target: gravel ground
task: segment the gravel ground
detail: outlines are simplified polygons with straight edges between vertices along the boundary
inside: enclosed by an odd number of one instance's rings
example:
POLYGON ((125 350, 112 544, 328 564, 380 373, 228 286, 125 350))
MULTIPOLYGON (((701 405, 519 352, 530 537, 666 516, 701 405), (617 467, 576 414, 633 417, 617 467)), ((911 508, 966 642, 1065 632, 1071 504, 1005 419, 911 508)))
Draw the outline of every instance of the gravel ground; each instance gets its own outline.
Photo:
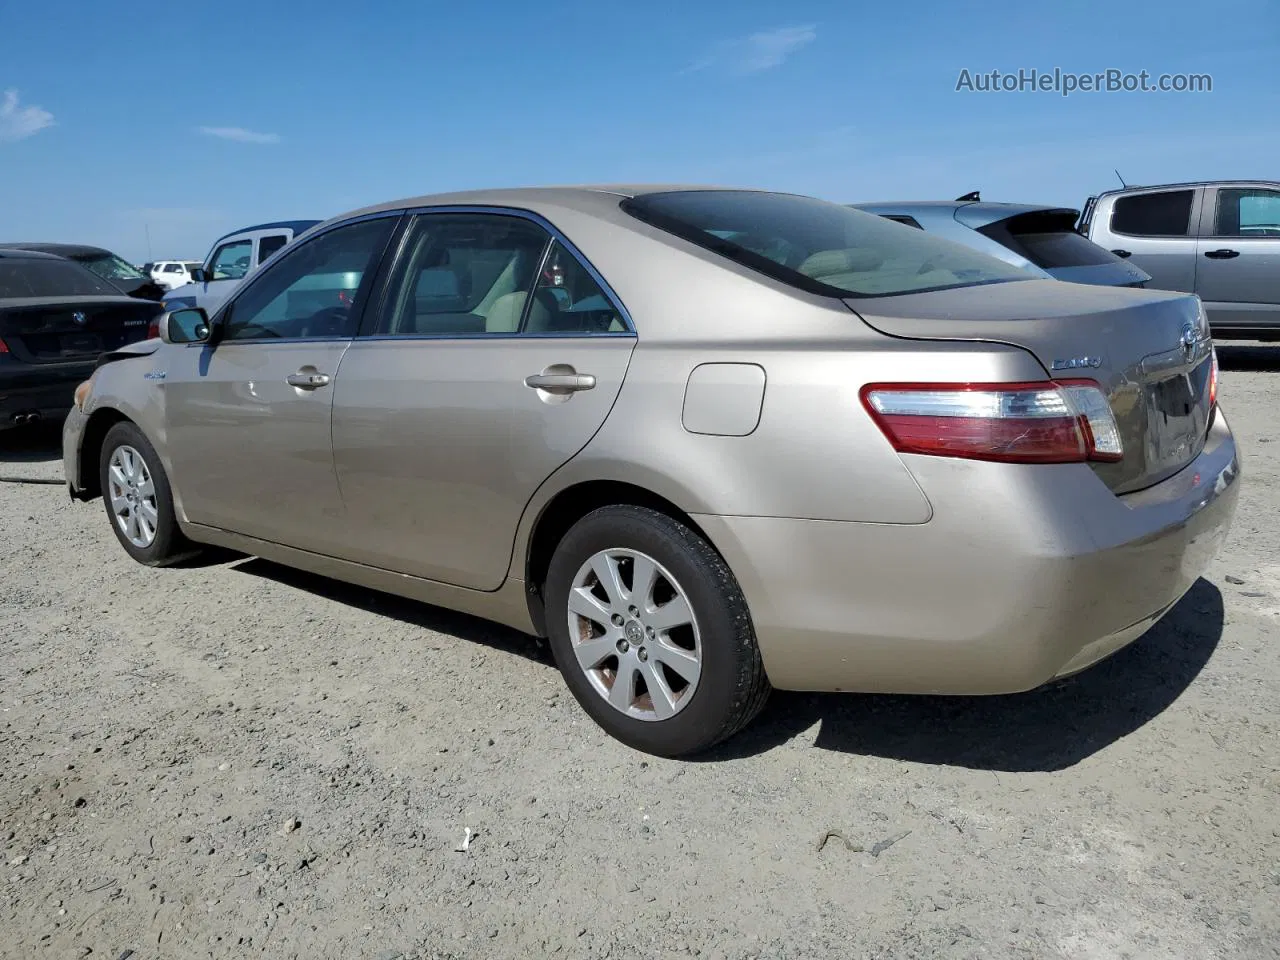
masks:
MULTIPOLYGON (((1244 488, 1233 534, 1222 555, 1174 612, 1137 644, 1079 677, 1027 695, 982 699, 777 695, 754 728, 703 762, 662 761, 632 752, 601 734, 564 690, 544 647, 502 628, 248 559, 223 557, 208 565, 156 572, 130 563, 110 533, 100 503, 73 505, 59 486, 0 483, 3 588, 0 593, 0 955, 7 957, 370 957, 987 957, 1176 960, 1280 957, 1280 414, 1280 347, 1225 347, 1224 404, 1246 454, 1244 488)), ((60 477, 48 433, 0 438, 0 476, 60 477)))

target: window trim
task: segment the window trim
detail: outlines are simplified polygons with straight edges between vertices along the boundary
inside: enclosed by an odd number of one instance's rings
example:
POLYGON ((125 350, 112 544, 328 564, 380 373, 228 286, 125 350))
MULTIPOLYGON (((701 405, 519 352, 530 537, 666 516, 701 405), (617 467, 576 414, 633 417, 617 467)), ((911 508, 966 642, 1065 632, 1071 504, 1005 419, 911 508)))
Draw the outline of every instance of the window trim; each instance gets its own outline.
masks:
MULTIPOLYGON (((351 342, 359 335, 368 314, 368 308, 384 279, 384 265, 388 260, 388 251, 402 239, 404 209, 398 209, 349 218, 317 230, 301 242, 286 244, 289 255, 337 229, 366 221, 395 218, 398 222, 393 225, 381 250, 375 253, 373 266, 362 277, 355 299, 361 306, 354 333, 348 336, 328 337, 253 338, 229 340, 219 339, 211 348, 208 342, 193 343, 186 346, 217 350, 232 345, 271 345, 304 343, 351 342)), ((237 301, 269 272, 264 270, 254 270, 210 319, 211 328, 222 326, 230 316, 237 301)))
POLYGON ((1280 195, 1280 185, 1267 183, 1233 183, 1215 186, 1210 188, 1212 196, 1206 199, 1205 208, 1208 218, 1204 231, 1198 234, 1199 238, 1206 239, 1238 241, 1250 243, 1259 242, 1280 243, 1280 237, 1226 235, 1217 233, 1218 216, 1223 192, 1228 190, 1263 191, 1280 195))
POLYGON ((553 223, 534 211, 521 208, 483 204, 443 204, 414 207, 399 211, 405 215, 400 234, 395 240, 395 251, 385 257, 387 268, 378 272, 376 292, 370 296, 355 338, 363 341, 466 340, 501 341, 516 339, 567 339, 636 338, 637 332, 630 314, 614 290, 584 254, 553 223), (417 216, 458 214, 508 216, 532 222, 549 234, 535 276, 535 283, 556 240, 584 267, 623 321, 626 330, 591 332, 568 331, 524 332, 533 297, 527 298, 517 330, 508 333, 397 334, 373 332, 390 291, 391 283, 403 264, 406 253, 404 246, 411 225, 417 216))
POLYGON ((1113 236, 1130 238, 1138 240, 1166 242, 1175 241, 1194 241, 1200 233, 1203 204, 1203 187, 1174 187, 1158 189, 1128 192, 1117 195, 1112 203, 1107 222, 1107 228, 1113 236), (1174 193, 1191 193, 1191 200, 1186 231, 1183 235, 1139 234, 1129 233, 1117 229, 1114 224, 1119 204, 1122 200, 1174 193))

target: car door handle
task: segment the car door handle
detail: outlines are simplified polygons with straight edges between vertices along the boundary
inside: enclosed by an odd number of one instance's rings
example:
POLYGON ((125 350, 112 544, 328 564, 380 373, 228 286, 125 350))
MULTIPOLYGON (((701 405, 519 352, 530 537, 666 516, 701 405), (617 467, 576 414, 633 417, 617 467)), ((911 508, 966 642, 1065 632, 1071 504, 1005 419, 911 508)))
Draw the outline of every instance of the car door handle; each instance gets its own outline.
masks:
POLYGON ((1206 251, 1204 255, 1208 258, 1215 259, 1231 259, 1239 256, 1239 251, 1230 249, 1217 249, 1219 250, 1206 251))
POLYGON ((1127 259, 1132 255, 1130 251, 1125 250, 1121 249, 1117 249, 1109 251, 1118 257, 1127 259))
POLYGON ((302 389, 315 389, 330 384, 330 377, 326 374, 297 372, 286 377, 286 382, 290 385, 302 389))
POLYGON ((543 390, 555 393, 569 393, 593 389, 596 385, 596 379, 594 375, 573 373, 563 373, 551 374, 543 373, 526 377, 524 382, 527 387, 543 390))

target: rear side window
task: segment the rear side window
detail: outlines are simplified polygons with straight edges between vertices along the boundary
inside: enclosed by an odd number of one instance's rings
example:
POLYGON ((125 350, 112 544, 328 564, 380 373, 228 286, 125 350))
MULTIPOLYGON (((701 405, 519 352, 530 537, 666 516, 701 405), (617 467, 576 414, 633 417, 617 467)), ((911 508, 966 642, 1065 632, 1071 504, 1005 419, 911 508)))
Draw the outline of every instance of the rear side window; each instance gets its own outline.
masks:
POLYGON ((1111 227, 1114 232, 1134 236, 1163 237, 1178 237, 1187 236, 1194 193, 1191 189, 1119 197, 1116 202, 1112 217, 1111 227))
POLYGON ((259 247, 258 264, 263 263, 288 243, 288 237, 285 235, 273 235, 260 238, 259 243, 259 247))
POLYGON ((886 214, 882 216, 886 219, 918 229, 923 229, 920 224, 915 218, 908 215, 900 215, 886 214))
POLYGON ((1074 227, 1076 215, 1074 210, 1036 211, 997 221, 978 228, 979 232, 1039 267, 1046 269, 1100 265, 1121 262, 1119 257, 1075 232, 1074 227))
POLYGON ((987 255, 920 230, 905 230, 877 215, 817 199, 784 194, 727 190, 723 191, 685 191, 649 194, 623 201, 622 208, 631 215, 783 283, 821 295, 838 297, 887 296, 1029 279, 1023 270, 987 255))
POLYGON ((102 295, 119 296, 120 291, 81 266, 68 261, 15 258, 0 258, 0 298, 98 296, 102 295))

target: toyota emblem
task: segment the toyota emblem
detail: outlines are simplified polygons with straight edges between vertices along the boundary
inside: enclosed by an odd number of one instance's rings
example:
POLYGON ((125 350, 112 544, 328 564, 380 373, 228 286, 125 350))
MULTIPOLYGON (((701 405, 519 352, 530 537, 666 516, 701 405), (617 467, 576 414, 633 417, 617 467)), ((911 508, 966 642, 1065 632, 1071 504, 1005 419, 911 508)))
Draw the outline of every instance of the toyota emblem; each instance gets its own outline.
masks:
POLYGON ((1189 323, 1182 328, 1181 344, 1184 354, 1189 361, 1194 355, 1198 339, 1195 324, 1189 323))

